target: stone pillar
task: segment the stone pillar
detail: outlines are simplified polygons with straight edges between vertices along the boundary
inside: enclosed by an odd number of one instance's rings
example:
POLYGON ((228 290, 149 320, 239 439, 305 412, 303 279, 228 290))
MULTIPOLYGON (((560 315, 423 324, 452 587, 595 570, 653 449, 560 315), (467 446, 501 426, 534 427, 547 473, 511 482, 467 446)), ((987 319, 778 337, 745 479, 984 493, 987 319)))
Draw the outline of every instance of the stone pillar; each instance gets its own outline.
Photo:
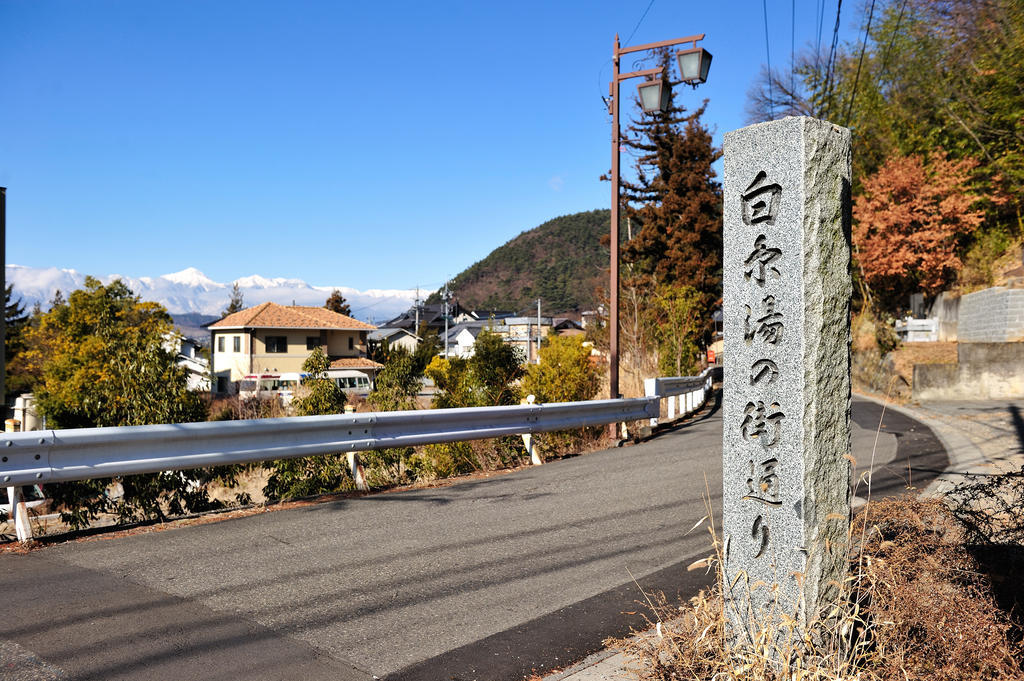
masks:
POLYGON ((850 301, 850 134, 847 129, 808 117, 792 117, 744 128, 724 135, 724 350, 723 527, 724 591, 732 644, 742 644, 764 629, 774 632, 777 646, 801 639, 809 626, 837 595, 836 584, 844 576, 850 519, 850 301), (796 632, 786 626, 784 615, 796 622, 796 632))

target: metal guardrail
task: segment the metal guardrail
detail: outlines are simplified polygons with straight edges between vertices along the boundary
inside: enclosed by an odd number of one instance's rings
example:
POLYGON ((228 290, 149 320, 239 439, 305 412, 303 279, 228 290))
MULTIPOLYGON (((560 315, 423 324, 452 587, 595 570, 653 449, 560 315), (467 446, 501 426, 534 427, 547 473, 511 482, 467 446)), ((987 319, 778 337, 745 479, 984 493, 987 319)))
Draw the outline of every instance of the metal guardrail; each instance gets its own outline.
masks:
POLYGON ((651 425, 657 425, 661 399, 669 399, 669 418, 674 418, 674 400, 684 414, 701 408, 711 387, 711 368, 699 376, 647 379, 645 385, 646 397, 640 398, 510 406, 409 411, 214 422, 4 433, 0 438, 0 488, 7 487, 18 538, 24 541, 32 537, 21 486, 236 464, 346 452, 358 488, 367 489, 357 452, 388 448, 499 437, 521 434, 535 464, 541 462, 530 435, 538 433, 650 418, 651 425))
POLYGON ((478 408, 446 409, 196 423, 4 433, 0 445, 0 486, 10 487, 270 460, 488 438, 518 434, 544 432, 656 417, 658 413, 658 397, 478 408))
MULTIPOLYGON (((675 418, 677 404, 680 415, 684 416, 694 412, 701 408, 706 401, 712 387, 714 367, 709 367, 697 376, 648 378, 644 380, 645 393, 648 397, 658 399, 667 399, 667 417, 670 421, 675 418)), ((649 419, 652 427, 658 425, 658 419, 660 412, 660 405, 658 413, 649 419)))

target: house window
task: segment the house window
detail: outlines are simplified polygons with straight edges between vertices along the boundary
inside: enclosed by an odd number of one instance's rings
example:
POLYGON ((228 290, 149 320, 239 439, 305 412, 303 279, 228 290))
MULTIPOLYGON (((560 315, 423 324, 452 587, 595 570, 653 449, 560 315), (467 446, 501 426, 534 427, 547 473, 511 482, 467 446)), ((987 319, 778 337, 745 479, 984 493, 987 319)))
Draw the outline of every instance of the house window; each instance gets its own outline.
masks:
POLYGON ((237 353, 241 353, 241 336, 233 336, 233 352, 237 353))
POLYGON ((266 336, 266 353, 287 353, 287 336, 266 336))
POLYGON ((317 336, 306 336, 306 349, 310 351, 314 350, 320 346, 320 338, 317 336))
POLYGON ((225 351, 225 347, 224 336, 217 336, 217 351, 222 353, 225 351))
POLYGON ((228 392, 228 378, 223 376, 217 376, 217 385, 216 392, 220 393, 224 393, 228 392))
POLYGON ((349 351, 354 349, 354 338, 350 336, 349 335, 348 342, 348 347, 349 351))

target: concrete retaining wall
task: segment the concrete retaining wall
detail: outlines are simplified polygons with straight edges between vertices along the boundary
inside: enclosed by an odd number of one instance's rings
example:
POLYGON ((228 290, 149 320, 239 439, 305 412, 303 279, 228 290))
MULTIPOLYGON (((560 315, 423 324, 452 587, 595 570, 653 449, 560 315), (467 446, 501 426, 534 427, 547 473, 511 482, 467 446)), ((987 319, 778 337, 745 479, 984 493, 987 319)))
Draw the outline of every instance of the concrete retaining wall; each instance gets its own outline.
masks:
POLYGON ((927 314, 927 318, 936 320, 938 324, 938 341, 943 342, 952 342, 958 340, 959 307, 961 299, 958 294, 947 291, 939 294, 933 302, 927 314))
POLYGON ((959 342, 958 347, 958 364, 915 365, 913 377, 913 399, 932 400, 998 399, 1024 397, 1024 343, 971 343, 959 342))

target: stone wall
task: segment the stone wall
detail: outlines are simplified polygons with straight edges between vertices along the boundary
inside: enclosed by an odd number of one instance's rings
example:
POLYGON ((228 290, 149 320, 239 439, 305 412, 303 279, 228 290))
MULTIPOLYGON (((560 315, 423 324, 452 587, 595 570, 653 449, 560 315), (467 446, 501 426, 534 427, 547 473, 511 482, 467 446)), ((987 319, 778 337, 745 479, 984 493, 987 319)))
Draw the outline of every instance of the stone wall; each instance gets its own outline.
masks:
POLYGON ((958 314, 959 319, 957 335, 960 342, 975 343, 1006 343, 1024 339, 1024 289, 1010 289, 1003 287, 994 287, 963 296, 960 300, 958 314))

